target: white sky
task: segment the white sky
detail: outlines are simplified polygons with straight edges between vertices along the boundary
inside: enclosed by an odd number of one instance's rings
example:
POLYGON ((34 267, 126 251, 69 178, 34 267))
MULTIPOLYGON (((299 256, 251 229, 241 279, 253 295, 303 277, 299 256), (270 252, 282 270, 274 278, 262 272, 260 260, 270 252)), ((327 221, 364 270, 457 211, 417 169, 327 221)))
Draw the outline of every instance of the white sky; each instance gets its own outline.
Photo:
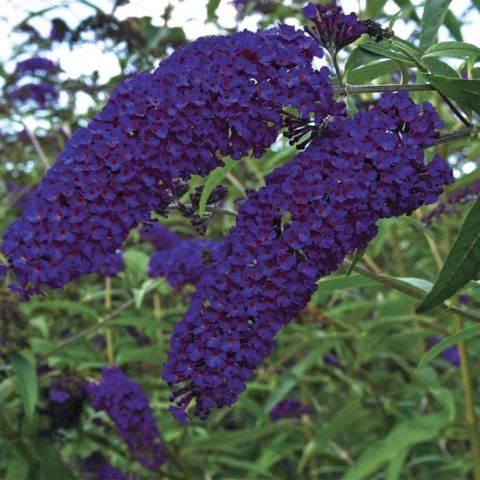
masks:
MULTIPOLYGON (((0 0, 0 61, 6 61, 11 55, 11 47, 16 38, 10 34, 11 27, 22 20, 29 12, 39 10, 46 7, 57 7, 44 16, 33 20, 32 24, 43 34, 47 34, 51 24, 43 19, 59 16, 73 27, 80 19, 92 14, 93 9, 73 1, 37 0, 0 0), (62 8, 67 4, 69 8, 62 8)), ((130 0, 129 4, 117 9, 117 13, 120 18, 131 16, 151 16, 154 24, 162 25, 164 21, 160 18, 169 2, 174 6, 170 27, 181 26, 190 40, 206 35, 211 35, 219 32, 213 23, 205 24, 207 0, 130 0)), ((98 70, 102 81, 120 72, 116 56, 112 53, 101 52, 96 44, 87 44, 74 47, 73 52, 65 45, 53 51, 51 57, 59 62, 71 79, 83 74, 88 75, 98 70)), ((221 25, 228 28, 234 27, 236 20, 236 11, 230 0, 221 0, 217 13, 221 25)), ((472 11, 463 30, 465 41, 480 44, 480 35, 478 31, 480 24, 480 14, 472 11)), ((358 10, 358 4, 364 5, 366 0, 342 0, 341 3, 346 13, 358 10)), ((470 0, 452 0, 451 10, 458 15, 470 4, 470 0)), ((395 26, 396 34, 404 38, 411 33, 411 27, 406 27, 400 19, 395 26)), ((251 16, 241 23, 241 27, 255 30, 258 17, 251 16)), ((112 3, 110 0, 90 0, 105 11, 110 11, 112 3)), ((393 14, 399 10, 392 0, 388 0, 386 8, 388 13, 393 14)), ((446 29, 440 32, 443 39, 447 38, 446 29)), ((29 56, 27 51, 25 57, 29 56)))

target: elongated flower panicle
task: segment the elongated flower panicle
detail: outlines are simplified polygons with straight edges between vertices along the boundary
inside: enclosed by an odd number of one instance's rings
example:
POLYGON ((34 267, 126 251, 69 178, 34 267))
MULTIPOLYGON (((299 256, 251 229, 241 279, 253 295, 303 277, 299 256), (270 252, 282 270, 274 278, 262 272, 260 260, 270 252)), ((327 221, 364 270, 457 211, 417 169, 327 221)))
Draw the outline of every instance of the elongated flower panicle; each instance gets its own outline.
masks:
POLYGON ((266 186, 248 197, 239 210, 236 224, 213 257, 213 261, 200 280, 184 319, 174 327, 169 353, 162 377, 171 385, 182 385, 172 396, 174 417, 187 421, 186 408, 195 397, 194 414, 206 419, 212 409, 234 404, 258 364, 274 350, 276 333, 304 308, 317 287, 316 280, 334 271, 343 260, 346 254, 356 248, 362 251, 377 232, 376 222, 380 219, 412 212, 422 204, 435 202, 444 184, 453 182, 452 172, 445 161, 436 156, 425 166, 422 146, 431 140, 442 124, 431 104, 417 105, 404 93, 383 95, 372 110, 357 113, 354 118, 335 121, 329 125, 323 137, 315 141, 292 161, 272 172, 266 179, 266 186))
POLYGON ((219 241, 203 239, 188 239, 182 241, 171 247, 166 249, 162 249, 153 254, 150 260, 148 273, 150 278, 164 277, 171 286, 179 290, 188 284, 196 285, 200 281, 209 262, 221 245, 219 241))
POLYGON ((139 385, 134 382, 116 366, 102 368, 102 382, 98 384, 90 383, 87 388, 93 408, 98 411, 105 410, 116 426, 119 434, 127 444, 130 454, 144 466, 152 470, 158 469, 166 460, 166 456, 163 444, 160 439, 160 432, 156 426, 154 417, 149 405, 147 397, 139 385))
POLYGON ((303 403, 299 400, 295 398, 288 397, 283 399, 275 405, 272 409, 269 414, 270 417, 273 421, 277 421, 283 418, 289 418, 298 419, 302 417, 302 415, 313 414, 315 410, 310 406, 303 403))
POLYGON ((328 68, 315 70, 312 65, 313 57, 322 55, 322 50, 313 39, 292 27, 282 25, 278 28, 254 33, 246 31, 227 37, 200 39, 170 56, 152 73, 141 73, 127 77, 116 89, 103 109, 87 126, 76 131, 29 201, 22 217, 6 230, 1 248, 8 260, 24 296, 39 292, 41 287, 59 288, 74 279, 99 270, 109 256, 119 248, 131 229, 141 222, 149 219, 151 210, 161 212, 170 201, 177 182, 188 180, 192 174, 205 175, 221 164, 221 155, 238 159, 250 153, 259 158, 276 139, 279 130, 283 125, 283 108, 292 107, 301 117, 321 123, 327 115, 342 115, 345 105, 334 101, 328 68))

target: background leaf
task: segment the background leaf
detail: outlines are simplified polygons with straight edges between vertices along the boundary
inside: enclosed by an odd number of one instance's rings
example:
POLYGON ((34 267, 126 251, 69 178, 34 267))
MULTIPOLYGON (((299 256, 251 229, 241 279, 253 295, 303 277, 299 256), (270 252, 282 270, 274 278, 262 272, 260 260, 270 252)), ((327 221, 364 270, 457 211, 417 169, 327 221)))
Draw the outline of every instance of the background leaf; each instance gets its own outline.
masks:
POLYGON ((456 239, 447 257, 440 273, 431 291, 427 295, 416 309, 418 313, 424 312, 438 305, 453 295, 470 281, 475 278, 480 268, 480 196, 476 201, 468 214, 456 239))
POLYGON ((434 44, 436 40, 438 31, 440 27, 443 23, 449 7, 451 0, 426 0, 424 4, 424 8, 420 33, 420 49, 424 50, 434 44))

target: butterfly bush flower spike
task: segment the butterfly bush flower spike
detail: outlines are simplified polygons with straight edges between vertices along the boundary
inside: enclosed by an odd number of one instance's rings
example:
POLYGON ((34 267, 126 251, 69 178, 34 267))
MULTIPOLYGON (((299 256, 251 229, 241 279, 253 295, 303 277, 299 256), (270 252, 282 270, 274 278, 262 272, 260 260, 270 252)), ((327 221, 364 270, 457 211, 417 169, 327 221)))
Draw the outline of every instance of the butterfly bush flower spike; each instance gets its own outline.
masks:
POLYGON ((93 408, 98 411, 105 410, 116 426, 119 434, 127 445, 131 455, 148 469, 157 470, 166 460, 166 453, 146 395, 138 384, 133 381, 117 367, 103 367, 101 383, 91 383, 87 388, 93 408))
POLYGON ((176 417, 186 419, 186 407, 195 399, 194 415, 205 419, 213 409, 232 405, 245 388, 245 382, 252 378, 254 370, 275 348, 275 335, 305 307, 317 287, 316 280, 336 270, 347 254, 356 248, 362 250, 377 233, 376 222, 380 219, 410 213, 421 205, 434 202, 442 191, 442 186, 453 182, 452 172, 447 163, 437 155, 426 165, 422 147, 434 138, 442 124, 431 104, 417 105, 404 93, 383 95, 371 110, 357 113, 354 118, 338 119, 330 124, 322 137, 314 141, 292 161, 272 172, 266 179, 266 186, 248 197, 239 210, 236 226, 230 231, 197 285, 190 307, 182 321, 174 327, 169 353, 163 376, 170 385, 179 387, 171 396, 176 417))
POLYGON ((132 228, 148 220, 152 211, 162 213, 174 197, 175 188, 193 175, 205 175, 221 164, 223 155, 239 159, 250 153, 259 158, 277 138, 279 130, 284 126, 284 109, 290 107, 306 120, 313 116, 318 124, 328 116, 344 113, 344 105, 334 101, 328 67, 317 70, 311 65, 315 56, 323 56, 320 46, 303 32, 282 24, 279 28, 254 33, 246 31, 227 37, 204 38, 176 51, 152 73, 145 72, 129 76, 115 89, 103 110, 94 117, 87 126, 76 131, 37 189, 31 194, 22 216, 7 228, 0 246, 19 285, 12 287, 25 296, 40 292, 42 287, 58 288, 75 279, 100 270, 107 260, 121 245, 132 228), (192 119, 201 119, 192 129, 192 119))

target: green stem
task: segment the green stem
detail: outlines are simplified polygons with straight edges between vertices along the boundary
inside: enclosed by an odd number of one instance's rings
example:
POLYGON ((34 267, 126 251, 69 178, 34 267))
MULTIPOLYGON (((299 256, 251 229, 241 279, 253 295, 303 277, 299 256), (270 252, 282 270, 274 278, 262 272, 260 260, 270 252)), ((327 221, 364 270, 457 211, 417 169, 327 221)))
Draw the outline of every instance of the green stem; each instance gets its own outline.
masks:
MULTIPOLYGON (((135 303, 134 297, 129 299, 110 313, 102 318, 95 324, 90 326, 74 335, 70 336, 58 343, 50 350, 41 356, 39 358, 38 362, 44 361, 48 357, 62 349, 66 346, 71 344, 86 336, 95 332, 100 328, 107 324, 110 321, 115 318, 135 303)), ((148 293, 157 288, 158 284, 157 282, 149 287, 145 292, 148 293)))
MULTIPOLYGON (((422 300, 425 298, 425 293, 420 290, 401 281, 385 275, 378 274, 368 269, 358 265, 354 265, 353 270, 384 285, 401 292, 412 297, 422 300)), ((461 309, 455 306, 449 306, 444 303, 438 306, 444 310, 449 311, 458 315, 478 323, 480 323, 480 315, 471 311, 461 309)), ((351 262, 345 259, 344 263, 346 266, 350 266, 351 262)))
MULTIPOLYGON (((475 411, 475 407, 473 389, 473 382, 469 357, 467 351, 466 344, 463 342, 458 344, 460 356, 460 370, 465 402, 465 419, 468 426, 470 437, 470 441, 473 458, 474 470, 474 476, 475 480, 480 480, 480 439, 478 422, 478 418, 475 411)), ((463 330, 463 324, 462 320, 458 315, 454 315, 455 331, 459 332, 463 330)))
POLYGON ((430 84, 388 84, 386 85, 351 85, 337 86, 333 87, 335 93, 342 94, 369 93, 394 92, 399 91, 432 91, 436 89, 430 84))

